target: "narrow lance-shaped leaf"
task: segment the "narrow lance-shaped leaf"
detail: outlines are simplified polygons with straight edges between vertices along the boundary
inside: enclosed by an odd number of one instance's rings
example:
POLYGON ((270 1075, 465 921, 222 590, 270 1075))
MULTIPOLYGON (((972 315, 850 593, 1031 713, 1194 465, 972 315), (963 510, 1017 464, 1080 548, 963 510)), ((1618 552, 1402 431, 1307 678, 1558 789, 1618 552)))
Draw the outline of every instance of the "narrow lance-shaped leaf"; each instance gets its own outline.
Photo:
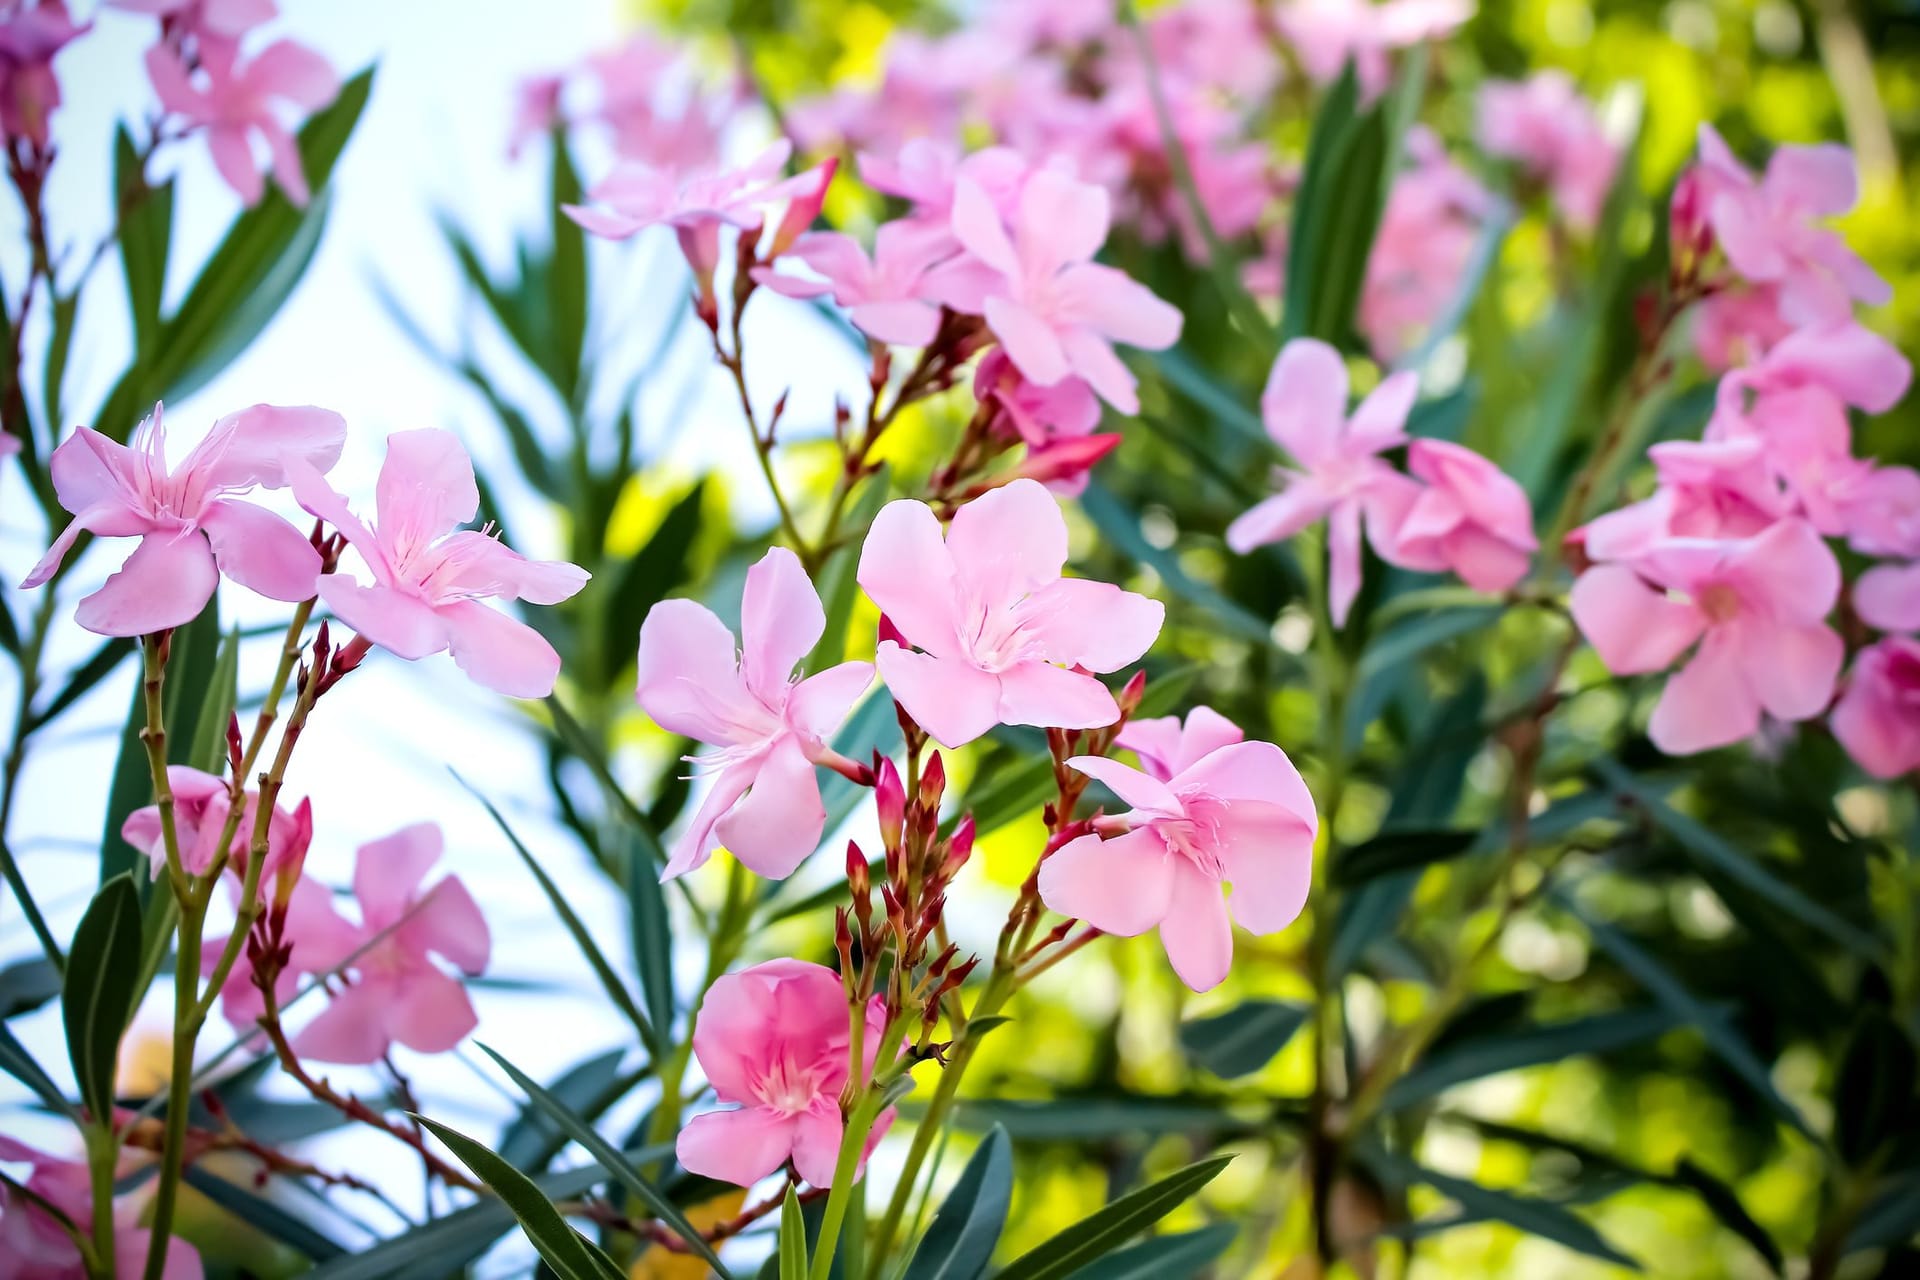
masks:
POLYGON ((809 1268, 806 1225, 798 1198, 793 1186, 788 1184, 782 1207, 778 1248, 779 1280, 806 1280, 809 1268))
POLYGON ((1214 1074, 1228 1079, 1259 1071, 1283 1049, 1307 1017, 1308 1007, 1298 1003, 1269 1000, 1250 1000, 1224 1013, 1182 1023, 1178 1039, 1188 1057, 1214 1074))
POLYGON ((1238 1234, 1238 1227, 1232 1223, 1220 1223, 1193 1231, 1154 1237, 1120 1250, 1073 1274, 1068 1280, 1174 1280, 1202 1275, 1231 1246, 1238 1234))
POLYGON ((1011 1141, 1004 1127, 995 1124, 970 1160, 932 1221, 905 1274, 904 1280, 973 1280, 984 1273, 1003 1230, 1011 1201, 1013 1178, 1011 1141))
POLYGON ((1563 1206, 1547 1200, 1486 1187, 1472 1181, 1425 1168, 1393 1153, 1375 1152, 1369 1160, 1406 1180, 1424 1183, 1457 1202, 1467 1213, 1491 1218, 1562 1245, 1568 1249, 1638 1272, 1641 1268, 1635 1260, 1613 1247, 1594 1227, 1563 1206))
POLYGON ((997 1280, 1054 1280, 1065 1277, 1112 1252, 1197 1193, 1230 1163, 1233 1156, 1222 1156, 1195 1163, 1108 1204, 1100 1210, 1018 1258, 997 1274, 997 1280))
POLYGON ((112 1121, 113 1089, 120 1042, 133 1011, 133 989, 141 948, 141 905, 130 874, 122 873, 103 884, 83 915, 71 943, 62 995, 62 1016, 70 1059, 83 1103, 97 1124, 112 1121))

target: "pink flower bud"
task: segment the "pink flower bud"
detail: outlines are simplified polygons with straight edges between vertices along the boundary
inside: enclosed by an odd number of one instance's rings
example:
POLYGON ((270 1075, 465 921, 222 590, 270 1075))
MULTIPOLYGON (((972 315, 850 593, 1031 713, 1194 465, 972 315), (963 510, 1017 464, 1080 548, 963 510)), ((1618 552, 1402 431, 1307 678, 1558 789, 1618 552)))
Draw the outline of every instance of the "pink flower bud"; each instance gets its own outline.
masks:
POLYGON ((811 225, 818 215, 839 163, 838 157, 833 157, 800 177, 814 179, 812 187, 803 187, 790 201, 774 233, 763 260, 769 262, 786 252, 797 238, 811 225))
POLYGON ((904 788, 896 768, 890 759, 882 759, 876 769, 875 787, 879 826, 883 843, 890 852, 899 846, 905 821, 906 798, 904 788))

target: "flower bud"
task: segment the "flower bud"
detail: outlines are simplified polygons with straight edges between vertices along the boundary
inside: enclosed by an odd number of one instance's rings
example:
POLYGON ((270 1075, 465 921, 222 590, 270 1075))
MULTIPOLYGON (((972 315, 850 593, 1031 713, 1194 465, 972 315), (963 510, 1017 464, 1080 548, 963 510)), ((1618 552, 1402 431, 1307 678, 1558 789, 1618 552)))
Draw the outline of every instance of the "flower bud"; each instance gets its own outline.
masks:
POLYGON ((1116 700, 1122 712, 1123 717, 1131 717, 1137 710, 1147 688, 1147 678, 1145 670, 1136 672, 1129 680, 1116 700))
POLYGON ((791 200, 774 232, 763 261, 770 262, 788 250, 799 236, 808 229, 819 213, 839 162, 837 157, 832 157, 804 176, 816 177, 814 183, 791 200))
POLYGON ((946 857, 944 867, 944 878, 951 879, 971 856, 975 840, 976 826, 973 815, 969 813, 962 817, 946 844, 946 857))
POLYGON ((945 773, 943 758, 938 750, 932 752, 920 778, 917 797, 921 807, 937 813, 944 793, 945 773))
POLYGON ((903 648, 912 648, 911 644, 892 622, 890 618, 883 613, 880 618, 878 625, 877 639, 879 643, 893 642, 903 648))
POLYGON ((875 788, 879 827, 883 844, 889 852, 899 848, 905 823, 906 798, 903 785, 892 760, 883 758, 875 768, 875 788))

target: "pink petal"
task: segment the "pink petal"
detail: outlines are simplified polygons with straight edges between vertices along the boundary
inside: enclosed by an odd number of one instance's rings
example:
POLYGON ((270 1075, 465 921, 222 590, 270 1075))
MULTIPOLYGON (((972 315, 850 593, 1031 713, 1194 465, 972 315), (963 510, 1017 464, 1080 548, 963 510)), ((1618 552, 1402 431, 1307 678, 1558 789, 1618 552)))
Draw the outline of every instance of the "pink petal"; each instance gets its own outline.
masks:
POLYGON ((331 486, 313 465, 300 456, 290 456, 282 459, 289 485, 297 502, 304 510, 329 524, 342 533, 367 562, 381 583, 391 583, 394 578, 393 571, 373 532, 353 514, 346 499, 331 486))
POLYGON ((757 759, 738 762, 725 768, 715 778, 700 806, 675 844, 661 876, 662 880, 672 879, 706 864, 715 845, 713 831, 715 824, 739 800, 753 780, 758 768, 757 759))
POLYGON ((445 623, 451 655, 458 666, 479 684, 505 696, 517 698, 543 698, 552 692, 562 663, 558 653, 536 629, 471 598, 442 605, 435 610, 445 623))
POLYGON ((424 546, 474 518, 478 508, 478 493, 470 458, 457 437, 447 430, 426 429, 392 433, 388 438, 388 451, 375 487, 380 537, 386 546, 424 546))
POLYGON ((394 995, 388 983, 363 980, 335 992, 326 1008, 293 1037, 293 1046, 301 1058, 319 1062, 352 1065, 376 1063, 391 1048, 386 1029, 387 1005, 394 995))
POLYGON ((1174 815, 1183 812, 1179 799, 1166 783, 1141 770, 1134 769, 1118 761, 1098 756, 1074 756, 1067 761, 1069 767, 1105 785, 1125 804, 1149 814, 1174 815))
POLYGON ((1740 655, 1724 632, 1711 633, 1692 659, 1668 680, 1649 724, 1649 737, 1667 755, 1685 755, 1736 742, 1752 735, 1759 728, 1761 707, 1742 670, 1740 655))
POLYGON ((825 628, 824 610, 813 585, 797 556, 785 547, 773 547, 747 573, 742 602, 742 639, 741 672, 748 689, 768 705, 777 705, 796 669, 819 640, 825 628))
POLYGON ((329 104, 339 92, 339 78, 329 63, 317 52, 292 40, 281 39, 267 46, 249 63, 247 75, 250 82, 266 85, 273 94, 309 111, 315 111, 329 104))
POLYGON ((795 1135, 792 1153, 795 1170, 803 1180, 816 1187, 832 1186, 844 1131, 844 1123, 837 1103, 831 1099, 818 1099, 804 1112, 795 1117, 795 1135))
POLYGON ((1159 924, 1165 913, 1178 856, 1169 851, 1159 835, 1143 827, 1107 841, 1091 834, 1076 838, 1046 857, 1040 865, 1038 884, 1042 900, 1054 912, 1081 920, 1115 936, 1134 937, 1159 924))
POLYGON ((219 576, 206 538, 193 530, 179 535, 151 534, 143 537, 122 568, 110 576, 101 588, 81 600, 75 610, 75 621, 88 631, 107 636, 139 636, 184 625, 198 616, 214 595, 219 576))
POLYGON ((1347 439, 1351 446, 1375 452, 1397 445, 1405 439, 1404 426, 1418 393, 1418 375, 1409 369, 1388 376, 1356 407, 1347 426, 1347 439))
POLYGON ((1198 790, 1227 801, 1249 800, 1280 805, 1289 811, 1312 832, 1317 824, 1315 803, 1298 771, 1284 751, 1270 742, 1240 741, 1215 749, 1177 775, 1169 784, 1177 793, 1198 790))
POLYGON ((1838 633, 1822 623, 1795 625, 1759 621, 1737 627, 1738 647, 1750 687, 1767 713, 1787 722, 1807 719, 1819 714, 1830 702, 1845 659, 1845 645, 1838 633))
POLYGON ((709 609, 693 600, 669 599, 653 605, 642 625, 639 639, 636 698, 643 710, 660 726, 674 733, 717 745, 731 743, 740 735, 739 725, 755 722, 756 705, 748 693, 737 668, 733 635, 709 609))
POLYGON ((954 233, 968 252, 985 264, 1010 279, 1017 278, 1021 269, 1020 262, 997 209, 989 196, 977 183, 963 177, 956 181, 951 219, 954 233))
POLYGON ((1258 547, 1290 538, 1323 518, 1332 507, 1334 501, 1308 477, 1302 476, 1290 480, 1280 493, 1261 501, 1233 521, 1225 532, 1226 545, 1236 553, 1244 555, 1258 547))
MULTIPOLYGON (((115 1274, 126 1277, 141 1276, 151 1247, 152 1231, 144 1226, 116 1227, 114 1236, 115 1274)), ((190 1243, 178 1237, 170 1237, 165 1247, 160 1280, 204 1280, 204 1268, 198 1253, 190 1243)))
POLYGON ((1073 322, 1089 328, 1115 342, 1151 350, 1163 350, 1177 342, 1184 320, 1180 311, 1119 270, 1099 264, 1086 264, 1064 271, 1054 287, 1064 294, 1064 316, 1073 322))
POLYGON ((1069 369, 1121 414, 1137 414, 1139 410, 1135 378, 1105 338, 1088 327, 1075 325, 1060 331, 1058 336, 1069 369))
POLYGON ((1066 524, 1057 500, 1037 481, 1019 478, 966 503, 953 516, 945 541, 960 583, 973 603, 990 608, 1011 606, 1023 596, 1058 581, 1068 553, 1066 524))
POLYGON ((1887 638, 1859 653, 1845 691, 1829 718, 1833 733, 1860 767, 1874 777, 1889 780, 1920 768, 1920 643, 1904 638, 1887 638))
POLYGON ((142 465, 129 448, 84 425, 54 449, 47 462, 56 495, 65 509, 75 514, 98 510, 96 531, 106 536, 125 536, 146 531, 149 523, 137 509, 135 469, 142 465))
POLYGON ((1773 153, 1762 181, 1762 191, 1776 207, 1816 216, 1838 216, 1853 208, 1858 199, 1858 177, 1852 153, 1846 147, 1830 143, 1809 146, 1784 144, 1773 153))
MULTIPOLYGON (((36 588, 51 580, 62 564, 65 556, 83 533, 99 532, 95 525, 120 526, 135 523, 129 512, 115 507, 102 506, 81 510, 55 538, 47 550, 20 583, 20 589, 25 590, 36 588)), ((140 528, 128 530, 123 536, 145 532, 146 521, 139 520, 140 528)))
POLYGON ((1245 735, 1237 725, 1208 706, 1198 706, 1189 712, 1184 724, 1176 717, 1130 720, 1117 737, 1115 744, 1138 753, 1144 770, 1163 782, 1218 748, 1242 741, 1245 735))
POLYGON ((1022 268, 1031 277, 1049 277, 1063 265, 1089 261, 1106 240, 1110 221, 1109 196, 1104 188, 1079 181, 1049 168, 1034 173, 1021 189, 1017 213, 1018 245, 1022 268))
POLYGON ((367 924, 376 929, 388 926, 405 914, 426 875, 445 853, 441 828, 434 822, 424 820, 358 847, 352 885, 367 924))
POLYGON ((1526 577, 1532 562, 1532 554, 1498 538, 1479 526, 1469 526, 1460 530, 1444 544, 1445 555, 1454 573, 1472 589, 1489 594, 1501 594, 1511 589, 1526 577))
POLYGON ((676 1140, 676 1153, 681 1165, 691 1173, 747 1188, 780 1168, 793 1152, 797 1126, 795 1119, 761 1106, 736 1110, 715 1112, 695 1117, 682 1128, 676 1140))
POLYGON ((144 53, 144 62, 157 98, 164 110, 185 116, 195 123, 204 122, 211 110, 205 93, 193 86, 187 68, 173 48, 163 41, 157 41, 144 53))
POLYGON ((1315 827, 1280 806, 1251 801, 1230 808, 1231 823, 1223 826, 1220 849, 1225 877, 1233 885, 1227 902, 1233 919, 1254 934, 1269 934, 1282 930, 1298 917, 1308 900, 1311 883, 1315 827))
POLYGON ((1778 618, 1814 622, 1824 619, 1837 603, 1842 582, 1838 560, 1823 538, 1803 519, 1780 520, 1760 534, 1740 545, 1728 559, 1727 572, 1741 583, 1743 595, 1767 601, 1778 618))
POLYGON ((1120 711, 1109 690, 1097 679, 1040 661, 1021 661, 999 672, 998 720, 1002 723, 1069 729, 1088 729, 1110 725, 1120 718, 1120 711))
POLYGON ((1650 587, 1637 573, 1623 566, 1608 564, 1587 569, 1574 584, 1570 600, 1572 618, 1613 674, 1636 674, 1668 668, 1701 635, 1706 619, 1696 606, 1669 598, 1650 587))
POLYGON ((258 404, 221 418, 183 464, 183 469, 202 473, 210 487, 242 488, 256 484, 275 489, 289 485, 288 458, 298 458, 315 471, 323 474, 337 464, 346 436, 345 418, 333 411, 312 406, 282 406, 258 404))
POLYGON ((228 500, 213 503, 201 513, 200 521, 220 571, 231 580, 269 598, 291 603, 313 598, 323 562, 307 538, 279 515, 250 503, 228 500))
POLYGON ((1138 660, 1157 639, 1164 622, 1165 609, 1163 603, 1100 581, 1061 578, 1046 585, 1017 606, 1025 630, 1039 638, 1047 660, 1100 672, 1111 672, 1138 660))
POLYGON ((1297 459, 1310 466, 1334 453, 1345 421, 1348 378, 1344 362, 1330 345, 1315 339, 1295 339, 1282 349, 1275 361, 1261 399, 1262 413, 1269 435, 1297 459))
POLYGON ((273 177, 290 204, 299 209, 304 209, 310 201, 311 193, 304 169, 304 164, 295 135, 276 120, 267 119, 259 122, 259 130, 268 145, 273 177))
POLYGON ((421 1053, 441 1053, 455 1048, 478 1026, 478 1018, 463 984, 427 963, 395 980, 393 997, 385 1007, 386 1027, 393 1041, 421 1053))
POLYGON ((1182 858, 1176 862, 1159 934, 1173 969, 1186 985, 1196 992, 1208 991, 1224 980, 1230 968, 1232 955, 1232 926, 1221 885, 1182 858))
POLYGON ((882 342, 913 347, 923 347, 931 343, 938 333, 940 318, 938 309, 929 303, 913 300, 902 300, 858 304, 851 307, 848 318, 859 330, 882 342))
POLYGON ((1361 507, 1351 499, 1336 504, 1329 513, 1327 536, 1328 546, 1328 585, 1331 621, 1336 628, 1343 626, 1361 586, 1362 566, 1361 541, 1361 507))
POLYGON ((852 708, 871 685, 875 668, 870 662, 851 661, 838 664, 805 679, 795 685, 787 700, 786 713, 787 723, 803 734, 822 741, 831 738, 852 708))
POLYGON ((470 892, 456 876, 449 875, 433 885, 398 932, 403 946, 418 953, 435 952, 467 975, 477 975, 485 970, 491 954, 491 935, 485 919, 470 892))
POLYGON ((344 574, 322 574, 316 588, 320 598, 334 615, 365 637, 403 659, 416 660, 441 651, 449 645, 449 633, 445 618, 416 597, 385 586, 363 586, 344 574))
POLYGON ((1873 567, 1861 575, 1854 587, 1853 605, 1860 618, 1869 625, 1883 631, 1920 631, 1920 563, 1908 564, 1884 564, 1873 567))
POLYGON ((793 735, 783 735, 762 760, 746 795, 716 821, 715 836, 740 862, 767 879, 785 879, 818 847, 824 829, 825 811, 813 766, 793 735))
POLYGON ((261 170, 257 164, 245 128, 230 124, 212 124, 205 130, 209 151, 216 169, 249 209, 258 204, 264 190, 261 170))
POLYGON ((963 659, 939 657, 903 649, 889 640, 879 644, 875 661, 883 684, 911 718, 935 740, 951 750, 979 738, 1000 721, 1000 681, 963 659))
POLYGON ((1030 381, 1043 386, 1049 386, 1059 382, 1073 372, 1058 335, 1049 321, 1021 303, 1003 296, 994 295, 986 297, 984 313, 988 325, 1020 372, 1030 381))
POLYGON ((900 499, 883 506, 866 537, 856 575, 859 585, 910 642, 936 655, 952 655, 960 651, 957 633, 957 585, 953 558, 945 543, 940 523, 926 503, 900 499))

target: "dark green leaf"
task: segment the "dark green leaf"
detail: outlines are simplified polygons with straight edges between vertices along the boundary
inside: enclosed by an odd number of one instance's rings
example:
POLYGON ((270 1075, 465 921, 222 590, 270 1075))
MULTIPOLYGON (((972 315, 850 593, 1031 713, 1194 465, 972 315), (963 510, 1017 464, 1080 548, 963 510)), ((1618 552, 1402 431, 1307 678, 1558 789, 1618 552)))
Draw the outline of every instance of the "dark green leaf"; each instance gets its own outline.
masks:
POLYGON ((639 629, 649 609, 690 578, 690 553, 701 529, 706 486, 703 480, 678 498, 669 509, 647 542, 617 570, 606 612, 606 652, 630 656, 637 648, 639 629))
POLYGON ((997 1275, 997 1280, 1049 1280, 1065 1277, 1103 1257, 1142 1232, 1198 1192, 1230 1163, 1233 1156, 1222 1156, 1195 1163, 1116 1200, 1013 1261, 997 1275))
POLYGON ((622 1272, 605 1253, 570 1226, 535 1182, 479 1143, 453 1129, 425 1117, 416 1117, 504 1202, 542 1258, 565 1280, 624 1280, 622 1272))
POLYGON ((1344 888, 1351 888, 1392 873, 1425 868, 1456 857, 1474 847, 1481 837, 1480 831, 1449 828, 1423 829, 1392 828, 1383 830, 1364 843, 1342 851, 1333 871, 1333 883, 1344 888))
POLYGON ((1447 1041, 1419 1061, 1388 1090, 1383 1105, 1390 1110, 1421 1103, 1456 1085, 1506 1071, 1560 1061, 1577 1055, 1607 1053, 1657 1036, 1685 1023, 1681 1016, 1662 1006, 1591 1015, 1552 1023, 1530 1023, 1514 1029, 1501 1029, 1447 1041))
POLYGON ((1835 1106, 1834 1141, 1841 1158, 1856 1170, 1864 1166, 1883 1145, 1906 1133, 1914 1110, 1914 1092, 1920 1073, 1914 1046, 1904 1030, 1883 1011, 1871 1007, 1863 1013, 1852 1030, 1834 1091, 1835 1106))
POLYGON ((43 725, 52 721, 114 671, 136 646, 132 638, 115 637, 102 641, 89 656, 74 668, 59 692, 42 708, 34 714, 35 725, 43 725))
POLYGON ((783 1201, 778 1246, 779 1280, 807 1280, 809 1265, 806 1226, 794 1187, 789 1184, 783 1201))
POLYGON ((0 970, 0 1021, 37 1009, 62 992, 62 974, 47 957, 37 957, 11 964, 0 970))
POLYGON ((1348 345, 1367 262, 1397 157, 1397 142, 1384 103, 1361 112, 1355 71, 1350 64, 1322 101, 1311 133, 1289 234, 1281 340, 1310 336, 1340 346, 1348 345))
POLYGON ((984 1131, 1001 1124, 1018 1141, 1083 1143, 1176 1134, 1207 1133, 1219 1134, 1258 1130, 1266 1119, 1241 1113, 1217 1099, 1123 1095, 1066 1097, 1043 1101, 1005 1100, 971 1100, 960 1104, 956 1112, 958 1123, 972 1131, 984 1131))
POLYGON ((29 1088, 49 1109, 65 1114, 73 1114, 73 1107, 50 1078, 4 1024, 0 1022, 0 1068, 29 1088))
POLYGON ((1502 610, 1496 606, 1444 610, 1413 619, 1389 629, 1382 635, 1372 638, 1358 666, 1358 678, 1364 682, 1401 668, 1434 646, 1486 628, 1501 616, 1502 610))
POLYGON ((970 1160, 933 1219, 904 1276, 904 1280, 973 1280, 984 1273, 1004 1228, 1013 1189, 1012 1143, 1003 1127, 995 1125, 970 1160))
POLYGON ((139 164, 139 157, 124 126, 115 129, 114 188, 120 214, 117 236, 126 284, 136 352, 149 352, 157 336, 171 240, 173 192, 171 181, 156 188, 148 186, 139 164))
POLYGON ((1467 1213, 1493 1219, 1562 1245, 1570 1250, 1636 1271, 1642 1269, 1635 1260, 1615 1249, 1594 1227, 1562 1205, 1521 1194, 1489 1188, 1474 1182, 1419 1166, 1397 1155, 1378 1153, 1372 1159, 1407 1180, 1424 1183, 1455 1201, 1467 1213))
POLYGON ((1081 507, 1111 548, 1154 570, 1170 593, 1187 601, 1212 619, 1222 631, 1261 645, 1271 645, 1271 626, 1216 588, 1191 576, 1171 550, 1154 546, 1143 533, 1138 516, 1097 480, 1092 480, 1080 498, 1081 507))
POLYGON ((562 212, 562 205, 579 205, 583 191, 563 131, 556 130, 551 140, 550 217, 552 241, 547 273, 548 300, 553 350, 550 372, 563 400, 573 401, 580 370, 588 317, 588 275, 584 233, 581 227, 562 212))
POLYGON ((505 432, 521 475, 543 495, 557 502, 585 501, 585 495, 570 495, 547 457, 547 449, 524 412, 504 396, 478 366, 464 361, 457 365, 457 372, 481 394, 505 432))
POLYGON ((671 920, 664 890, 659 878, 658 843, 650 831, 638 832, 630 823, 620 826, 625 840, 626 856, 624 872, 628 899, 630 936, 640 988, 654 1026, 669 1034, 677 1015, 672 960, 671 920))
POLYGON ((83 915, 71 942, 62 994, 62 1015, 70 1059, 83 1103, 94 1118, 111 1118, 119 1045, 133 1011, 133 990, 141 950, 141 905, 130 874, 123 873, 103 883, 83 915))
POLYGON ((1233 1223, 1220 1223, 1202 1229, 1150 1238, 1109 1255, 1096 1263, 1073 1273, 1069 1280, 1190 1280, 1204 1271, 1233 1244, 1239 1228, 1233 1223))
MULTIPOLYGON (((620 1081, 619 1064, 625 1055, 621 1049, 613 1049, 586 1059, 565 1071, 547 1086, 547 1091, 578 1113, 592 1115, 605 1108, 620 1081)), ((530 1102, 503 1130, 495 1149, 502 1157, 522 1170, 543 1169, 566 1144, 566 1138, 540 1107, 530 1102)))
POLYGON ((1260 1070, 1282 1050, 1307 1017, 1306 1005, 1272 1000, 1250 1000, 1225 1013, 1184 1022, 1178 1034, 1186 1055, 1219 1077, 1234 1078, 1260 1070))
POLYGON ((1749 1213, 1732 1188, 1690 1159, 1682 1158, 1673 1172, 1676 1181, 1694 1190, 1720 1223, 1746 1241, 1765 1261, 1775 1276, 1784 1275, 1785 1261, 1779 1246, 1770 1235, 1749 1213))
POLYGON ((344 1256, 346 1250, 309 1224, 268 1199, 230 1182, 200 1165, 190 1165, 182 1172, 186 1183, 245 1223, 261 1231, 271 1238, 296 1250, 316 1264, 344 1256))
POLYGON ((1855 1223, 1847 1242, 1849 1251, 1889 1247, 1911 1239, 1920 1229, 1920 1173, 1911 1172, 1895 1181, 1867 1206, 1855 1223))
POLYGON ((219 649, 215 665, 205 685, 204 698, 193 724, 191 743, 184 763, 204 772, 219 774, 227 755, 226 733, 238 699, 239 632, 236 626, 219 649))
POLYGON ((856 575, 865 534, 890 492, 890 473, 884 466, 864 482, 858 496, 852 500, 841 525, 845 542, 828 557, 819 574, 819 592, 824 608, 826 622, 821 637, 804 664, 806 672, 817 673, 847 658, 847 633, 859 593, 856 575))

